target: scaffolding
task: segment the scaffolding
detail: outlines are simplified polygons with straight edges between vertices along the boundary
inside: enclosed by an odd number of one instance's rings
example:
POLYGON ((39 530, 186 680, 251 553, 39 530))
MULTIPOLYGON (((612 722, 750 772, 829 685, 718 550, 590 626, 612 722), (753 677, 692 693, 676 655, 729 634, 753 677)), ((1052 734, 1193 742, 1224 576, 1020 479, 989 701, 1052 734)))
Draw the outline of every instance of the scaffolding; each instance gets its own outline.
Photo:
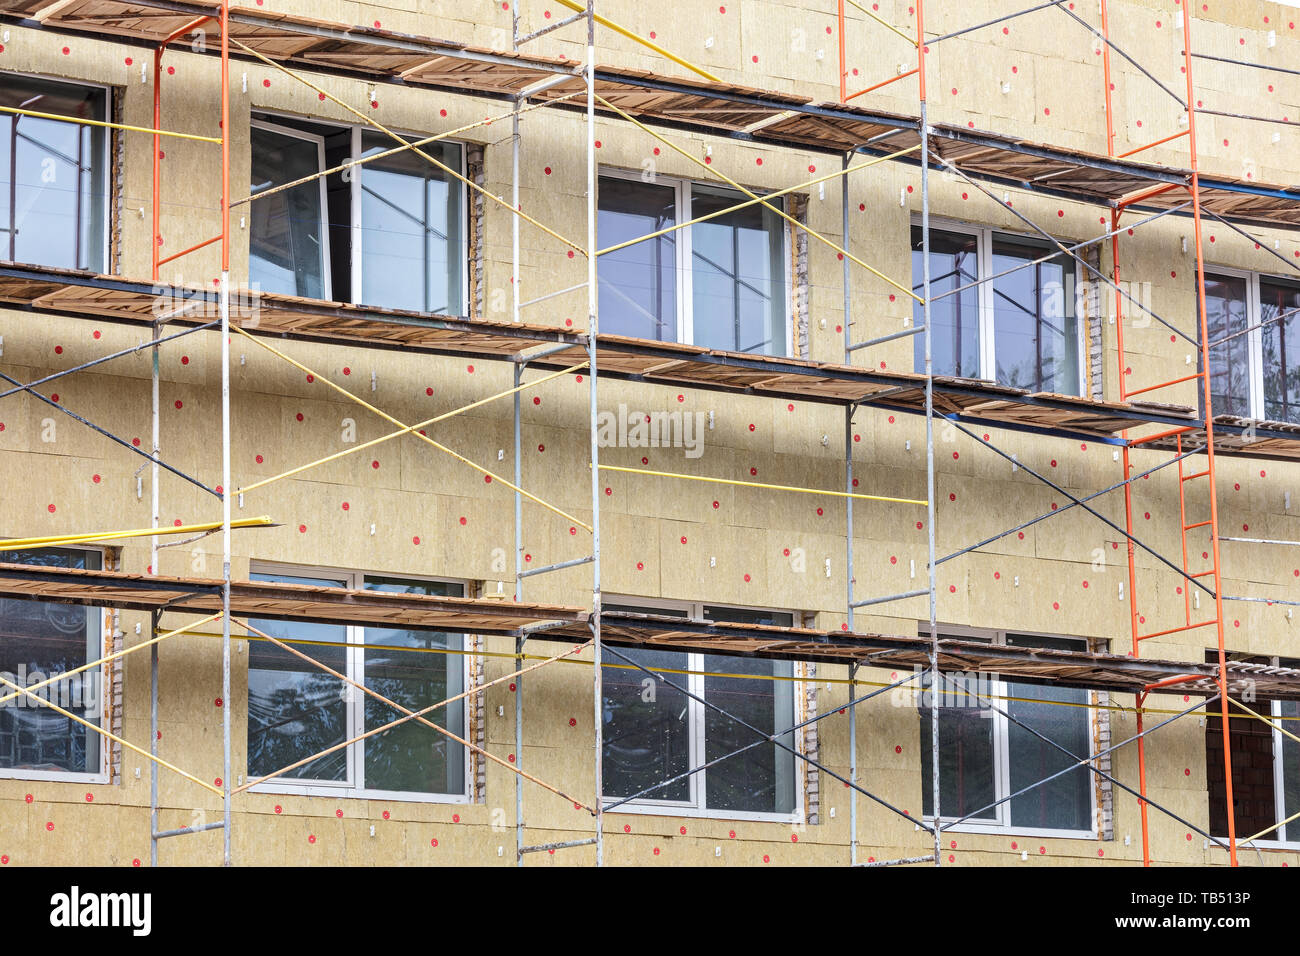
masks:
MULTIPOLYGON (((331 751, 412 719, 514 774, 516 863, 531 853, 594 845, 596 865, 604 863, 604 812, 674 781, 616 800, 602 795, 603 661, 612 658, 749 730, 758 739, 711 764, 765 744, 781 749, 850 788, 850 866, 943 864, 942 832, 961 822, 941 815, 938 693, 954 667, 1061 685, 1134 694, 1137 734, 1094 754, 1076 755, 979 695, 977 701, 1138 800, 1145 865, 1151 865, 1148 808, 1167 814, 1237 859, 1239 849, 1271 831, 1238 838, 1232 804, 1229 704, 1271 724, 1239 701, 1247 682, 1280 699, 1300 699, 1300 671, 1229 661, 1224 644, 1224 601, 1261 599, 1223 595, 1219 545, 1220 535, 1214 468, 1217 454, 1300 460, 1300 428, 1214 416, 1201 223, 1209 216, 1252 242, 1244 226, 1300 226, 1300 192, 1201 174, 1197 154, 1197 112, 1253 121, 1271 121, 1197 106, 1193 61, 1226 59, 1193 52, 1192 13, 1178 8, 1186 98, 1170 89, 1112 41, 1106 0, 1096 27, 1056 0, 941 35, 926 34, 923 0, 915 0, 915 33, 902 30, 853 0, 837 0, 839 103, 730 85, 661 46, 597 14, 594 1, 558 0, 573 13, 525 35, 515 6, 508 52, 380 30, 178 0, 0 0, 0 18, 17 25, 138 45, 153 53, 153 127, 100 124, 153 139, 151 282, 14 263, 0 264, 0 303, 43 313, 149 325, 150 341, 32 382, 11 382, 0 398, 23 391, 147 459, 152 475, 151 528, 6 541, 2 549, 150 536, 149 574, 0 565, 0 596, 149 611, 154 629, 150 639, 86 665, 88 669, 150 649, 151 731, 149 752, 83 720, 88 729, 150 760, 152 863, 162 839, 213 829, 223 830, 223 863, 231 864, 232 800, 241 793, 330 751, 232 787, 231 707, 222 713, 223 773, 216 787, 158 757, 159 644, 221 621, 222 700, 230 700, 232 623, 361 691, 403 716, 333 747, 331 751), (230 191, 230 62, 258 62, 299 82, 397 144, 385 154, 409 150, 512 214, 511 323, 262 295, 256 324, 232 318, 230 210, 265 195, 337 172, 330 170, 236 201, 230 191), (843 365, 602 335, 597 308, 597 259, 621 246, 599 249, 596 231, 596 119, 627 123, 747 197, 723 212, 757 204, 837 253, 843 263, 843 365), (270 525, 270 518, 232 520, 232 499, 381 441, 418 439, 511 489, 514 500, 514 603, 232 581, 232 531, 270 525), (603 609, 601 582, 601 472, 605 470, 842 498, 846 522, 845 627, 840 631, 696 621, 603 609), (1120 401, 1075 398, 935 375, 932 346, 931 171, 950 173, 1021 222, 1114 295, 1120 401), (937 566, 1078 507, 1126 540, 1132 652, 1126 655, 998 647, 939 635, 937 566), (795 487, 601 464, 597 434, 597 384, 603 378, 835 406, 844 410, 844 491, 795 487), (1104 157, 929 120, 926 57, 944 41, 1038 12, 1062 14, 1100 39, 1108 147, 1104 157), (249 618, 378 624, 514 638, 513 671, 458 696, 514 681, 514 752, 508 762, 425 717, 457 697, 412 711, 249 624, 249 618), (1018 467, 1069 502, 947 555, 936 548, 936 421, 1010 462, 1014 457, 972 426, 1101 443, 1123 454, 1120 481, 1082 497, 1020 462, 1018 467), (239 335, 394 426, 387 436, 240 487, 231 471, 230 344, 239 335), (805 719, 794 732, 841 712, 850 729, 847 777, 728 711, 641 664, 626 651, 644 646, 848 665, 850 692, 845 707, 805 719), (271 344, 273 338, 461 356, 511 363, 514 387, 422 422, 406 424, 271 344), (593 663, 594 795, 578 798, 524 770, 523 676, 587 650, 593 663), (211 487, 164 461, 159 428, 160 346, 200 330, 221 333, 221 483, 211 487), (584 374, 588 382, 591 522, 587 523, 524 489, 521 394, 548 380, 584 374), (931 819, 916 819, 858 782, 858 705, 922 677, 929 681, 931 819), (1229 830, 1226 842, 1153 801, 1146 790, 1145 737, 1216 702, 1222 721, 1229 830), (580 243, 521 211, 521 118, 541 108, 576 112, 585 122, 586 232, 580 243), (851 252, 850 187, 857 173, 888 162, 919 169, 922 278, 918 286, 897 281, 851 252), (1198 321, 1190 335, 1125 291, 1119 274, 1121 234, 1171 214, 1190 217, 1196 243, 1198 321), (144 452, 36 390, 45 383, 147 348, 152 354, 151 448, 144 452), (412 142, 313 82, 314 72, 504 100, 506 113, 412 142), (855 588, 854 501, 875 500, 925 510, 927 587, 889 595, 860 595, 855 588), (171 255, 161 255, 162 139, 171 135, 220 147, 221 191, 218 234, 171 255), (854 419, 861 409, 920 415, 925 426, 926 492, 922 499, 854 491, 854 419), (211 24, 218 28, 221 116, 219 138, 176 133, 163 129, 163 57, 171 44, 211 24), (674 144, 671 130, 838 155, 842 168, 774 193, 758 194, 674 144), (1118 154, 1113 116, 1112 53, 1173 98, 1185 112, 1187 128, 1118 154), (513 405, 513 481, 426 436, 421 429, 486 403, 509 399, 513 405), (511 121, 512 191, 509 203, 432 157, 420 147, 508 117, 511 121), (1197 372, 1135 389, 1126 382, 1125 312, 1159 322, 1197 350, 1197 372), (1098 238, 1067 246, 991 191, 994 186, 1080 201, 1111 212, 1110 229, 1098 238), (1166 467, 1178 469, 1181 558, 1167 558, 1135 534, 1132 484, 1166 467), (849 89, 847 5, 910 47, 917 66, 857 90, 849 89), (521 228, 532 227, 587 263, 584 283, 521 299, 521 228), (927 833, 933 848, 921 855, 883 861, 859 860, 858 796, 862 795, 927 833), (922 318, 897 332, 858 342, 852 338, 854 269, 912 299, 922 318), (525 568, 523 537, 525 500, 591 534, 590 554, 544 567, 525 568), (1183 580, 1183 625, 1144 634, 1137 608, 1139 548, 1183 580), (222 798, 222 821, 174 830, 159 830, 159 770, 176 773, 222 798), (592 816, 590 837, 529 845, 523 784, 542 788, 592 816), (218 580, 157 576, 161 535, 222 534, 222 577, 218 580), (835 180, 841 182, 842 242, 821 235, 771 202, 780 195, 835 180), (159 477, 164 469, 221 501, 221 521, 174 528, 160 527, 159 477), (156 313, 160 268, 208 246, 220 246, 221 271, 216 290, 176 290, 169 311, 156 313), (928 601, 927 633, 917 638, 858 633, 854 611, 920 596, 928 601), (597 66, 597 27, 628 38, 694 75, 688 79, 597 66), (525 578, 590 564, 592 600, 582 608, 527 603, 525 578), (1141 641, 1206 626, 1216 629, 1218 663, 1193 664, 1142 657, 1141 641), (919 373, 888 372, 852 364, 856 354, 886 342, 921 337, 925 368, 919 373), (525 308, 577 290, 587 292, 587 326, 580 331, 523 321, 525 308), (585 57, 579 64, 523 53, 528 42, 571 25, 585 30, 585 57), (915 77, 918 113, 904 116, 854 106, 858 97, 915 77), (1142 723, 1147 695, 1175 686, 1198 701, 1153 725, 1142 723), (1102 757, 1136 742, 1138 789, 1097 766, 1102 757), (1200 408, 1154 404, 1133 398, 1191 382, 1200 386, 1200 408), (1143 164, 1131 156, 1186 139, 1188 169, 1143 164), (858 679, 859 667, 924 665, 913 676, 881 685, 858 679), (1199 529, 1209 536, 1213 557, 1209 570, 1191 570, 1187 532, 1199 529), (1112 521, 1089 502, 1123 488, 1125 523, 1112 521), (528 639, 572 642, 567 650, 527 664, 528 639), (1187 484, 1205 486, 1209 517, 1189 522, 1187 484), (1134 448, 1171 453, 1170 459, 1139 473, 1130 457, 1134 448), (1110 276, 1081 254, 1110 241, 1110 276), (1214 598, 1213 618, 1193 615, 1192 589, 1214 598), (182 628, 162 630, 164 612, 204 615, 182 628), (544 376, 525 382, 530 365, 544 376)), ((0 678, 12 692, 81 720, 25 688, 0 678)))

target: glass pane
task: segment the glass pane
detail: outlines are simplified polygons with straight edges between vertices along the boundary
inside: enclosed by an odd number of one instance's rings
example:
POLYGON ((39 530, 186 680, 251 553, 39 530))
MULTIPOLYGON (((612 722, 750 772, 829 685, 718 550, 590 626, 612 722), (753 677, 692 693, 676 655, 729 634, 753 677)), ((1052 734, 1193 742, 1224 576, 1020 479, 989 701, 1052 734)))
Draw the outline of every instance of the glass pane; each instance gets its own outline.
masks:
MULTIPOLYGON (((706 674, 752 675, 756 678, 705 676, 704 699, 769 734, 790 730, 794 723, 793 665, 789 662, 761 660, 717 655, 705 655, 702 666, 706 674)), ((711 809, 779 813, 794 812, 796 794, 796 767, 794 754, 773 744, 762 744, 705 770, 707 806, 711 809)), ((705 708, 706 761, 715 760, 754 742, 758 737, 734 720, 709 708, 705 708)), ((792 627, 794 616, 788 613, 721 607, 705 607, 707 620, 792 627)), ((794 733, 785 734, 781 739, 786 746, 795 747, 794 733)))
MULTIPOLYGON (((82 666, 102 656, 101 609, 36 601, 0 599, 0 677, 20 686, 30 686, 82 666)), ((0 767, 8 769, 94 773, 101 772, 99 735, 25 695, 0 706, 0 767)), ((101 673, 96 668, 33 692, 39 697, 98 725, 103 711, 101 673)), ((100 569, 100 553, 65 549, 42 549, 6 553, 5 562, 54 567, 100 569)), ((2 686, 0 694, 13 693, 12 687, 2 686)))
MULTIPOLYGON (((939 689, 939 745, 941 814, 946 820, 962 817, 995 802, 994 718, 992 711, 984 708, 958 684, 943 680, 939 689)), ((931 701, 931 677, 927 674, 921 678, 926 691, 919 696, 922 809, 926 816, 933 816, 931 701)), ((970 819, 996 821, 999 811, 994 807, 973 815, 970 819)), ((969 688, 976 693, 985 692, 981 684, 969 688)), ((949 678, 958 682, 962 675, 950 674, 949 678)))
MULTIPOLYGON (((704 699, 768 734, 786 732, 794 725, 792 663, 723 656, 705 655, 702 664, 707 674, 752 675, 757 678, 705 676, 704 699)), ((794 754, 767 742, 708 768, 706 772, 706 801, 709 809, 740 811, 791 813, 795 807, 794 754)), ((713 761, 754 742, 758 736, 726 715, 705 708, 706 761, 713 761)), ((794 747, 794 733, 786 733, 781 739, 786 746, 794 747)))
MULTIPOLYGON (((977 287, 954 291, 979 279, 976 236, 930 230, 930 250, 932 367, 935 375, 979 378, 979 312, 977 287)), ((918 295, 922 295, 924 262, 921 229, 915 225, 912 229, 912 255, 913 289, 918 295)), ((913 335, 915 370, 924 373, 924 335, 913 335)), ((914 303, 914 323, 918 328, 924 324, 923 308, 914 303)))
POLYGON ((1234 333, 1244 333, 1248 326, 1246 279, 1241 277, 1207 275, 1205 282, 1207 332, 1210 345, 1210 370, 1212 410, 1215 415, 1251 416, 1249 391, 1250 371, 1248 334, 1240 334, 1221 342, 1224 337, 1234 333))
MULTIPOLYGON (((1283 798, 1280 819, 1287 819, 1300 812, 1300 742, 1284 735, 1276 735, 1281 737, 1281 756, 1283 780, 1283 798)), ((1278 722, 1291 734, 1300 734, 1300 701, 1284 701, 1279 703, 1281 718, 1288 718, 1278 722)), ((1300 820, 1293 820, 1286 825, 1284 836, 1289 842, 1300 842, 1300 820)))
MULTIPOLYGON (((603 794, 608 797, 627 797, 690 770, 690 701, 684 693, 609 655, 602 669, 604 706, 603 711, 603 794)), ((688 655, 676 652, 620 649, 620 653, 653 671, 678 671, 663 675, 680 686, 687 686, 688 655)), ((691 792, 689 777, 647 793, 643 799, 689 801, 691 792)), ((681 615, 673 612, 640 608, 625 608, 632 611, 681 615)))
MULTIPOLYGON (((324 221, 321 181, 312 180, 250 204, 250 281, 262 291, 320 299, 330 297, 325 282, 326 249, 323 237, 324 221)), ((254 196, 267 189, 321 172, 321 146, 317 140, 255 126, 251 130, 251 175, 250 194, 254 196)))
POLYGON ((1079 394, 1079 332, 1075 308, 1075 272, 1073 260, 1063 254, 1033 266, 1023 265, 1045 256, 1047 246, 995 236, 992 247, 994 276, 1020 265, 1024 267, 993 281, 996 382, 1032 391, 1079 394))
MULTIPOLYGON (((462 188, 458 181, 409 149, 361 166, 362 270, 362 301, 368 305, 454 315, 463 313, 462 274, 466 253, 461 206, 462 188)), ((461 167, 461 148, 456 144, 430 143, 420 149, 457 172, 461 167)), ((382 133, 362 133, 363 156, 370 156, 393 149, 398 144, 382 133)))
MULTIPOLYGON (((383 645, 383 650, 368 646, 364 651, 364 686, 415 712, 464 691, 464 671, 462 635, 394 629, 365 628, 365 645, 383 645)), ((413 719, 364 740, 364 784, 367 789, 411 792, 461 794, 465 792, 465 747, 413 719)), ((365 589, 404 594, 464 595, 463 585, 366 577, 365 589)), ((464 699, 423 715, 431 722, 464 737, 464 699)), ((367 695, 365 699, 365 729, 369 731, 404 716, 401 712, 367 695)))
MULTIPOLYGON (((1005 708, 1009 715, 1080 757, 1088 755, 1091 749, 1091 738, 1087 708, 1079 706, 1060 706, 1064 704, 1086 704, 1089 698, 1086 690, 1019 684, 1007 684, 1008 697, 1023 699, 1007 701, 1005 708)), ((1011 824, 1018 827, 1072 830, 1092 830, 1094 823, 1092 809, 1092 776, 1085 766, 1078 768, 1011 800, 1011 824)), ((1077 761, 1008 720, 1008 742, 1011 794, 1072 765, 1077 761)))
MULTIPOLYGON (((675 341, 677 337, 676 236, 674 232, 600 256, 598 261, 600 332, 664 341, 675 341)), ((676 224, 675 191, 674 187, 603 176, 599 181, 598 228, 599 246, 606 248, 676 224)))
MULTIPOLYGON (((34 117, 0 113, 0 231, 0 258, 43 265, 105 271, 107 187, 106 154, 107 135, 105 129, 34 117)), ((100 121, 108 119, 106 92, 45 80, 7 76, 0 92, 0 105, 100 121)))
POLYGON ((1260 321, 1262 325, 1262 357, 1265 407, 1264 415, 1267 419, 1277 421, 1300 422, 1300 317, 1300 286, 1261 278, 1260 285, 1260 321))
MULTIPOLYGON (((348 739, 347 706, 349 685, 268 642, 254 639, 249 642, 249 676, 248 773, 250 777, 264 776, 348 739)), ((309 641, 317 643, 295 645, 297 650, 341 673, 347 673, 346 627, 298 621, 286 622, 249 618, 255 627, 284 642, 309 641)), ((334 781, 347 781, 346 748, 341 748, 282 775, 286 779, 334 781)), ((345 587, 342 579, 322 579, 282 574, 252 573, 251 581, 281 582, 328 587, 345 587)))
MULTIPOLYGON (((691 227, 694 344, 715 349, 775 355, 786 355, 785 317, 784 246, 780 216, 758 204, 708 220, 691 227)), ((694 188, 692 199, 692 216, 697 218, 730 207, 743 200, 742 194, 694 188)))

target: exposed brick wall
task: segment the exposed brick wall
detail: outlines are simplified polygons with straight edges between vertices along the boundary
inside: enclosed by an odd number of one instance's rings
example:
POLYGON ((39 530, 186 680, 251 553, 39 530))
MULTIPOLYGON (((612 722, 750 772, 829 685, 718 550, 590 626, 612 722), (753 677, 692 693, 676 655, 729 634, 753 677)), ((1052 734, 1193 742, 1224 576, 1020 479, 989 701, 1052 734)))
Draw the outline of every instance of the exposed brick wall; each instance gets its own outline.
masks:
MULTIPOLYGON (((469 286, 467 298, 471 318, 482 318, 484 307, 484 252, 483 245, 485 201, 482 193, 478 190, 467 190, 470 204, 468 220, 468 255, 469 265, 468 274, 469 286)), ((485 182, 484 150, 479 146, 468 146, 466 153, 466 170, 468 180, 481 187, 485 182)))
MULTIPOLYGON (((1233 802, 1238 836, 1256 833, 1277 823, 1273 770, 1273 741, 1271 727, 1251 717, 1231 717, 1229 726, 1232 769, 1233 802)), ((1206 734, 1206 758, 1210 832, 1215 835, 1226 835, 1228 828, 1224 780, 1222 722, 1220 717, 1207 717, 1206 734)))

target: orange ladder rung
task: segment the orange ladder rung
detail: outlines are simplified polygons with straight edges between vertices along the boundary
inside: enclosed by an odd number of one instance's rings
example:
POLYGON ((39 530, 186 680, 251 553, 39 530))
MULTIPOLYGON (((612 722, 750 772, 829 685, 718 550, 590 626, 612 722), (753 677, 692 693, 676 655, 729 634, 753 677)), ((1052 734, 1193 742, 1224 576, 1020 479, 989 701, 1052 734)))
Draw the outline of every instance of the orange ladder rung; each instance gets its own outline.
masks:
POLYGON ((1193 624, 1180 626, 1144 635, 1138 637, 1139 641, 1179 632, 1198 628, 1210 625, 1217 624, 1217 618, 1206 621, 1193 624))
POLYGON ((1202 373, 1196 373, 1172 380, 1164 382, 1138 389, 1129 389, 1125 391, 1125 398, 1153 391, 1189 381, 1202 378, 1202 373))

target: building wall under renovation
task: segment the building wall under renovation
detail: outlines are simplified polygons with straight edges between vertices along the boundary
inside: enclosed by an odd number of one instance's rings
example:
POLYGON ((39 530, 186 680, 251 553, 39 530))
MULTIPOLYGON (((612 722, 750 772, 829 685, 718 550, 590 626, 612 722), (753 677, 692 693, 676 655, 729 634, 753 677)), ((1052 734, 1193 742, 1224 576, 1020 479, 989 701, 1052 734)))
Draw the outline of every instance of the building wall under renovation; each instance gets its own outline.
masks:
MULTIPOLYGON (((243 495, 235 517, 271 515, 276 527, 235 531, 233 578, 246 579, 251 561, 464 580, 472 593, 507 598, 514 590, 513 494, 426 444, 406 438, 323 465, 243 495)), ((845 509, 838 499, 606 472, 601 514, 604 594, 790 610, 824 631, 846 625, 845 509)), ((231 341, 232 467, 236 488, 388 433, 393 426, 321 385, 328 378, 405 423, 429 418, 513 386, 509 364, 277 341, 312 377, 239 335, 231 341)), ((1122 534, 1076 507, 939 567, 938 622, 949 625, 1087 638, 1099 649, 1129 652, 1131 601, 1122 534)), ((491 762, 469 803, 430 803, 247 793, 236 798, 233 843, 236 863, 349 864, 514 863, 515 775, 491 762)), ((934 45, 929 80, 931 119, 1106 153, 1099 42, 1062 12, 1047 10, 934 45)), ((0 403, 0 531, 11 537, 150 526, 150 471, 143 459, 21 393, 0 403)), ((844 413, 816 405, 604 381, 600 407, 704 414, 703 454, 691 460, 679 449, 602 448, 603 463, 836 490, 844 485, 844 413)), ((725 2, 700 11, 611 0, 598 11, 733 82, 829 100, 838 97, 834 4, 725 2)), ((1013 463, 952 427, 936 426, 937 553, 945 555, 1069 501, 1027 473, 1032 469, 1078 497, 1121 480, 1116 447, 994 429, 986 435, 1013 463)), ((0 779, 0 852, 11 865, 149 862, 149 761, 119 746, 117 774, 106 784, 0 779)), ((801 820, 785 823, 611 812, 606 818, 606 860, 622 864, 839 864, 849 860, 850 790, 825 773, 801 783, 801 820)), ((595 794, 590 655, 487 688, 478 725, 489 750, 588 803, 595 794), (523 693, 524 750, 515 755, 514 694, 523 693)), ((159 645, 159 756, 211 782, 222 776, 222 708, 233 709, 235 783, 244 782, 248 643, 236 640, 231 700, 221 700, 221 644, 210 635, 172 638, 159 645)), ((706 169, 627 123, 597 121, 601 165, 707 182, 714 168, 753 188, 781 189, 839 169, 840 157, 675 132, 666 135, 706 169)), ((591 522, 586 382, 567 375, 524 394, 523 486, 581 521, 591 522)), ((217 336, 201 332, 160 348, 162 458, 211 485, 220 482, 220 362, 217 336)), ((150 126, 153 92, 144 49, 6 25, 0 69, 111 85, 124 123, 150 126)), ((585 243, 585 132, 581 114, 541 110, 522 118, 520 207, 578 244, 585 243)), ((1138 803, 1114 787, 1098 794, 1098 839, 1072 839, 1011 832, 946 834, 944 856, 956 864, 1055 865, 1142 861, 1138 803)), ((917 166, 882 162, 849 178, 849 245, 854 255, 910 287, 909 226, 921 207, 917 166)), ((24 383, 146 340, 149 329, 0 309, 3 373, 24 383)), ((857 772, 864 786, 915 818, 922 814, 921 730, 915 704, 887 693, 858 709, 857 772)), ((858 500, 852 530, 857 598, 926 586, 924 507, 858 500)), ((266 2, 273 9, 508 49, 513 4, 266 2)), ((1107 209, 992 187, 993 199, 955 176, 931 176, 933 216, 1023 233, 1022 212, 1064 241, 1085 241, 1110 227, 1107 209)), ((1191 333, 1196 312, 1191 220, 1170 216, 1122 237, 1123 273, 1153 310, 1191 333)), ((918 418, 863 407, 847 441, 859 493, 925 498, 925 424, 918 418)), ((1299 540, 1297 466, 1254 459, 1219 460, 1221 533, 1299 540)), ((508 102, 316 75, 312 82, 392 129, 434 133, 509 113, 508 102)), ((1300 60, 1299 9, 1272 3, 1209 1, 1194 22, 1197 51, 1278 64, 1300 60)), ((148 451, 151 356, 144 351, 57 382, 58 401, 148 451)), ((165 141, 160 233, 170 253, 217 232, 219 153, 212 144, 165 141)), ((356 120, 284 72, 246 61, 231 67, 232 195, 247 195, 251 111, 356 120)), ((1225 177, 1293 183, 1297 136, 1290 126, 1198 116, 1202 168, 1225 177)), ((1204 717, 1192 714, 1157 732, 1145 752, 1151 798, 1203 829, 1209 818, 1204 717)), ((811 236, 793 248, 806 263, 803 334, 809 359, 843 362, 844 267, 835 250, 811 236)), ((152 204, 148 136, 124 132, 114 209, 120 275, 148 278, 152 204)), ((1171 90, 1184 97, 1178 5, 1131 1, 1109 4, 1112 38, 1171 90)), ((1293 119, 1300 111, 1300 79, 1199 61, 1196 94, 1209 108, 1293 119)), ((215 136, 220 119, 216 61, 181 46, 165 58, 163 128, 215 136)), ((1115 152, 1180 131, 1178 103, 1115 55, 1115 152)), ((514 473, 511 407, 508 399, 484 405, 431 427, 430 436, 502 476, 514 473)), ((1300 556, 1282 546, 1223 544, 1225 593, 1295 601, 1300 556)), ((524 300, 585 281, 586 263, 554 238, 522 222, 518 293, 524 300)), ((1290 607, 1239 601, 1225 608, 1230 651, 1298 657, 1290 607)), ((511 212, 487 199, 481 212, 482 316, 511 318, 511 212)), ((1133 509, 1142 541, 1180 564, 1177 470, 1167 468, 1136 484, 1133 509)), ((1190 346, 1154 322, 1125 328, 1131 380, 1152 383, 1196 370, 1190 346)), ((859 16, 849 19, 850 91, 912 67, 908 44, 859 16)), ((852 267, 852 340, 900 330, 913 311, 903 291, 852 267)), ((1295 235, 1253 228, 1265 249, 1207 223, 1206 262, 1247 270, 1285 271, 1266 247, 1300 261, 1295 235)), ((884 807, 858 799, 860 859, 927 853, 929 836, 884 807)), ((570 521, 525 502, 523 548, 536 567, 584 556, 591 539, 570 521)), ((1139 549, 1137 609, 1148 632, 1183 623, 1182 579, 1139 549)), ((587 837, 592 818, 564 799, 525 786, 529 844, 587 837)), ((146 749, 151 731, 148 652, 125 658, 118 734, 146 749)), ((1160 863, 1222 864, 1227 856, 1183 824, 1151 811, 1151 852, 1160 863)), ((220 820, 220 799, 164 770, 160 829, 220 820)), ((469 129, 463 141, 482 147, 484 188, 510 203, 510 120, 469 129)), ((1103 289, 1086 323, 1102 349, 1090 391, 1118 397, 1113 295, 1103 289)), ((160 483, 162 525, 220 519, 217 500, 164 471, 160 483)), ((218 535, 162 550, 156 573, 220 578, 221 540, 218 535)), ((911 635, 929 617, 925 597, 857 611, 855 631, 911 635)), ((589 566, 527 579, 525 600, 582 606, 591 600, 589 566)), ((840 181, 800 189, 809 228, 842 245, 840 181)), ((927 7, 926 30, 938 34, 1008 12, 1016 5, 983 1, 927 7)), ((1094 740, 1117 742, 1136 732, 1132 697, 1096 697, 1094 740)), ((846 667, 796 672, 819 714, 851 699, 846 667)), ((1199 662, 1215 638, 1212 627, 1144 641, 1142 655, 1199 662)), ((221 859, 219 831, 162 841, 161 864, 211 864, 221 859)), ((584 328, 587 295, 577 290, 523 310, 524 321, 584 328)), ((598 60, 662 72, 679 71, 623 38, 600 31, 598 60)), ((221 268, 213 246, 163 269, 165 282, 211 285, 221 268)), ((818 723, 819 762, 848 775, 847 716, 818 723)), ((856 363, 912 372, 910 338, 854 353, 856 363)), ((909 78, 858 100, 869 107, 914 114, 915 86, 909 78)), ((515 670, 513 640, 484 638, 483 680, 515 670)), ((530 51, 577 59, 584 54, 577 24, 539 40, 530 51)), ((109 619, 127 649, 146 639, 148 615, 120 610, 109 619)), ((247 217, 234 209, 234 282, 247 274, 247 217)), ((531 855, 532 866, 593 862, 591 847, 531 855)), ((906 33, 915 29, 908 4, 885 0, 870 7, 906 33)), ((520 13, 522 33, 569 12, 538 1, 520 13)), ((1128 746, 1111 757, 1111 773, 1136 788, 1138 755, 1128 746)), ((147 538, 121 545, 121 569, 148 569, 147 538)), ((1300 858, 1295 849, 1242 854, 1245 863, 1284 866, 1300 858)), ((1185 167, 1185 137, 1142 155, 1185 167)), ((1111 493, 1093 506, 1122 527, 1122 497, 1111 493)), ((896 677, 891 671, 860 670, 858 694, 896 677)), ((1158 695, 1148 705, 1163 715, 1188 705, 1183 695, 1158 695)), ((1160 392, 1159 401, 1195 405, 1190 384, 1160 392)), ((1191 490, 1188 521, 1207 515, 1204 490, 1191 490)), ((539 659, 564 648, 537 640, 527 650, 539 659)), ((1138 470, 1169 456, 1135 452, 1138 470)), ((1095 2, 1069 5, 1095 24, 1095 2)), ((1206 541, 1190 533, 1193 570, 1206 541)))

